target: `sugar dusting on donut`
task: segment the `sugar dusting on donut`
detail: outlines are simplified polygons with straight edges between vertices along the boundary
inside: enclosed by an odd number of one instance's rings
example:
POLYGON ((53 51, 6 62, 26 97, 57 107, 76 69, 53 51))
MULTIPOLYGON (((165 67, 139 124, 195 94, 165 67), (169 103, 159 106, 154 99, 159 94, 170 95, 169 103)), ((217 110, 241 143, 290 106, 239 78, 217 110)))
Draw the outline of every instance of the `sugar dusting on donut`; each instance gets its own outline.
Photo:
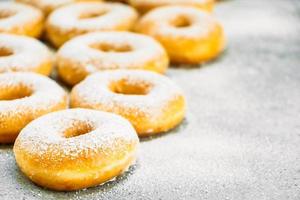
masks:
POLYGON ((53 59, 52 55, 48 48, 40 42, 30 37, 5 34, 1 33, 0 36, 0 50, 5 49, 11 53, 6 56, 0 56, 0 72, 26 71, 38 71, 41 66, 46 63, 52 63, 53 59))
MULTIPOLYGON (((166 56, 166 52, 159 43, 150 37, 139 34, 124 32, 104 32, 100 33, 91 33, 78 37, 67 43, 58 51, 58 56, 62 63, 67 60, 83 67, 90 73, 92 73, 99 70, 119 68, 121 69, 130 68, 134 69, 143 66, 149 62, 157 60, 157 62, 161 62, 162 58, 166 56), (119 48, 126 47, 131 49, 126 52, 109 52, 101 51, 101 49, 94 48, 91 46, 104 45, 118 46, 119 48)), ((169 61, 167 61, 161 65, 167 65, 169 61)), ((166 68, 165 66, 161 66, 162 68, 166 68)))
MULTIPOLYGON (((0 32, 7 32, 17 34, 27 35, 31 35, 30 31, 34 31, 29 29, 37 29, 40 23, 41 24, 44 19, 44 17, 42 13, 39 9, 34 8, 34 7, 19 3, 7 2, 0 2, 0 13, 8 13, 7 17, 1 19, 0 22, 0 32)), ((40 34, 40 32, 36 32, 33 36, 35 37, 40 34)), ((41 29, 41 27, 38 28, 41 29)))
POLYGON ((213 5, 215 0, 158 0, 130 0, 130 4, 135 7, 141 12, 144 13, 152 9, 154 9, 158 7, 167 6, 177 5, 182 6, 192 6, 196 8, 210 12, 213 10, 213 5))
POLYGON ((201 4, 213 2, 215 0, 160 0, 159 2, 156 0, 133 0, 131 1, 135 3, 136 4, 140 4, 144 3, 147 4, 160 5, 164 5, 169 4, 167 5, 182 4, 188 5, 191 4, 201 4))
POLYGON ((137 12, 132 8, 126 5, 118 3, 85 2, 79 2, 59 8, 50 14, 47 20, 46 29, 48 37, 53 44, 58 47, 67 41, 76 36, 84 34, 89 32, 102 31, 110 31, 114 30, 119 31, 124 31, 129 30, 132 28, 138 17, 137 12))
POLYGON ((196 39, 202 36, 206 36, 210 34, 214 30, 217 23, 218 23, 215 18, 204 11, 202 11, 191 6, 179 6, 173 5, 175 6, 171 6, 161 7, 151 11, 141 18, 141 19, 138 23, 136 28, 138 32, 143 32, 143 30, 147 24, 151 24, 153 27, 157 25, 157 29, 155 35, 162 35, 172 37, 192 38, 196 39), (172 22, 181 17, 187 19, 190 23, 187 27, 181 28, 177 28, 172 22))
POLYGON ((22 114, 27 111, 32 113, 36 110, 38 112, 42 110, 46 110, 50 108, 54 105, 58 104, 63 100, 61 99, 66 99, 66 92, 53 81, 50 79, 41 75, 30 73, 14 72, 16 73, 8 73, 0 74, 0 90, 6 90, 9 88, 17 88, 21 86, 24 86, 29 89, 33 93, 28 96, 19 99, 11 100, 0 100, 0 120, 4 117, 13 113, 18 113, 22 114), (21 107, 23 109, 17 109, 21 107))
POLYGON ((125 119, 113 114, 84 109, 72 109, 49 114, 42 117, 29 124, 26 128, 23 129, 18 140, 19 145, 31 154, 42 157, 46 154, 51 157, 48 158, 53 160, 53 164, 67 157, 72 160, 77 158, 79 155, 85 157, 101 152, 103 154, 111 155, 116 144, 120 145, 118 140, 120 139, 126 142, 138 141, 138 139, 133 128, 130 123, 125 120, 125 119), (93 130, 85 134, 73 137, 67 138, 63 135, 66 128, 75 126, 74 122, 78 120, 93 125, 93 130))
POLYGON ((114 110, 116 104, 120 104, 124 107, 130 108, 128 110, 137 112, 141 112, 148 117, 153 117, 153 120, 163 112, 169 102, 183 96, 182 90, 173 82, 167 78, 157 73, 140 70, 118 70, 116 71, 109 71, 96 73, 91 75, 77 86, 76 85, 74 89, 79 95, 83 102, 87 102, 87 104, 95 104, 102 103, 114 110), (149 97, 144 99, 144 95, 131 95, 117 94, 109 89, 109 84, 114 81, 118 81, 120 80, 125 80, 129 83, 133 85, 138 85, 142 83, 146 83, 150 85, 151 88, 148 94, 145 95, 149 97))
POLYGON ((35 18, 40 18, 42 17, 41 12, 37 9, 33 7, 18 3, 6 2, 0 2, 0 13, 2 12, 4 13, 5 12, 9 14, 6 18, 2 18, 0 21, 0 25, 1 29, 4 28, 5 25, 10 25, 25 24, 29 21, 35 18))
POLYGON ((18 2, 29 4, 30 4, 41 9, 47 14, 48 14, 55 9, 62 6, 76 1, 77 0, 15 0, 18 2))
POLYGON ((127 22, 123 20, 129 19, 136 19, 137 15, 133 8, 130 7, 123 4, 117 3, 90 2, 79 2, 58 9, 49 16, 48 23, 55 25, 59 24, 63 26, 65 30, 77 28, 82 29, 94 30, 100 27, 104 29, 112 29, 115 25, 127 22), (78 21, 81 16, 81 15, 88 13, 99 13, 99 17, 93 17, 85 19, 78 21), (104 13, 101 16, 101 10, 104 13), (109 19, 109 21, 106 20, 109 19))

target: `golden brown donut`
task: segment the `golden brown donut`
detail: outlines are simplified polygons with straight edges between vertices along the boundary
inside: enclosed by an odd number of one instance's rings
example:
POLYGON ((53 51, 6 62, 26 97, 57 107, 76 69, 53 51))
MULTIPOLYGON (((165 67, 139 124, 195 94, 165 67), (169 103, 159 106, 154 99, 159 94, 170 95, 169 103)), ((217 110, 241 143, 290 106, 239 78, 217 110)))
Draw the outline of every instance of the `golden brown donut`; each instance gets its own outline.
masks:
POLYGON ((83 81, 74 87, 71 93, 71 107, 76 108, 76 107, 87 108, 110 112, 118 114, 129 120, 135 128, 139 136, 147 136, 165 132, 173 128, 183 120, 185 113, 185 99, 183 94, 176 84, 166 77, 157 73, 143 70, 115 70, 96 73, 89 76, 83 81))
POLYGON ((34 72, 42 74, 47 76, 51 73, 53 62, 53 58, 52 54, 44 44, 33 38, 28 37, 9 34, 0 34, 0 73, 7 72, 34 72))
POLYGON ((32 37, 39 37, 42 32, 43 28, 44 18, 43 14, 40 10, 28 5, 18 3, 8 2, 0 2, 0 33, 8 33, 22 35, 26 35, 32 37))
POLYGON ((90 2, 82 2, 65 6, 56 10, 50 14, 48 18, 46 28, 47 36, 54 46, 58 47, 67 41, 76 36, 81 35, 85 33, 99 31, 123 31, 131 29, 137 19, 137 12, 132 8, 126 5, 119 3, 112 3, 90 2))
POLYGON ((214 4, 214 0, 128 0, 131 5, 136 8, 139 12, 144 13, 150 10, 161 6, 182 5, 193 6, 197 8, 211 12, 213 10, 214 4))
POLYGON ((162 46, 156 41, 150 37, 144 35, 126 32, 94 32, 96 33, 91 33, 80 36, 68 42, 60 48, 57 54, 58 72, 60 78, 70 85, 74 85, 83 80, 88 75, 95 72, 111 69, 141 69, 159 72, 159 73, 163 73, 168 69, 169 60, 166 52, 162 46))
POLYGON ((219 55, 223 51, 225 44, 225 38, 222 26, 218 23, 214 17, 205 12, 195 8, 187 6, 165 6, 153 10, 146 14, 139 22, 136 27, 137 32, 149 35, 158 40, 165 47, 170 57, 172 63, 196 64, 211 60, 219 55))
POLYGON ((33 73, 22 73, 19 72, 15 73, 8 73, 0 74, 0 143, 12 143, 23 128, 31 121, 45 114, 55 111, 67 108, 67 96, 63 89, 52 80, 44 76, 33 73))
POLYGON ((62 6, 76 2, 78 2, 83 1, 81 2, 88 1, 96 1, 100 2, 103 0, 16 0, 17 2, 26 3, 24 4, 29 4, 42 10, 46 16, 47 15, 50 14, 52 11, 62 6))
POLYGON ((37 119, 32 122, 22 130, 15 143, 13 149, 17 163, 23 173, 30 179, 37 184, 44 187, 56 190, 63 191, 75 190, 95 186, 110 180, 125 171, 135 162, 139 141, 136 132, 130 123, 120 116, 109 113, 85 109, 71 109, 48 114, 37 119))

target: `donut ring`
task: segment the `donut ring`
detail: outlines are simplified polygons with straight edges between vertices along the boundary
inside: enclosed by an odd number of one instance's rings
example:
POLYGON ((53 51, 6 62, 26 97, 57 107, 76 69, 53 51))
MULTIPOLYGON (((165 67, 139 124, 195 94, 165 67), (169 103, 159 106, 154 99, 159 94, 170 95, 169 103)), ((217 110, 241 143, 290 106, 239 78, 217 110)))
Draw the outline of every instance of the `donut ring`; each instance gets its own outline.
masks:
POLYGON ((132 8, 126 5, 119 3, 112 3, 90 2, 82 2, 69 5, 59 8, 50 14, 48 18, 46 26, 47 36, 54 46, 58 47, 67 41, 74 37, 85 33, 97 31, 110 31, 114 30, 119 31, 123 31, 131 29, 133 25, 136 21, 138 16, 136 11, 132 8))
POLYGON ((169 64, 169 60, 166 52, 162 46, 156 41, 150 37, 139 34, 124 32, 99 32, 95 33, 90 33, 76 38, 68 42, 62 46, 57 55, 58 69, 58 73, 63 80, 70 85, 74 85, 81 81, 88 75, 97 71, 111 69, 142 69, 154 71, 161 73, 164 73, 167 69, 169 64))
POLYGON ((37 40, 29 37, 15 35, 5 34, 0 34, 0 73, 17 71, 24 72, 34 72, 42 74, 47 76, 51 73, 53 64, 53 59, 52 55, 46 46, 37 40))
POLYGON ((41 34, 43 29, 44 17, 42 12, 34 7, 22 4, 10 2, 0 2, 0 33, 8 33, 22 35, 26 35, 32 37, 39 37, 41 34))
POLYGON ((160 1, 154 0, 129 0, 129 3, 139 11, 142 13, 144 13, 150 10, 158 7, 163 6, 180 5, 193 6, 197 8, 211 12, 213 10, 214 4, 214 0, 158 0, 160 1))
POLYGON ((32 181, 41 186, 52 189, 62 191, 67 191, 81 189, 97 185, 105 182, 119 175, 135 162, 136 158, 136 153, 139 143, 137 135, 134 129, 130 123, 122 117, 109 113, 85 109, 71 109, 52 113, 41 117, 31 123, 22 130, 15 143, 13 149, 17 163, 23 173, 29 177, 32 181))
POLYGON ((147 136, 168 131, 180 123, 184 117, 185 109, 185 99, 180 89, 171 80, 164 76, 156 73, 142 70, 114 70, 112 71, 100 72, 91 75, 74 87, 71 93, 71 107, 76 108, 74 107, 88 108, 110 112, 118 114, 129 120, 135 128, 139 136, 147 136))
POLYGON ((12 143, 20 132, 28 123, 42 115, 58 110, 65 109, 67 108, 67 96, 63 89, 50 79, 44 76, 33 73, 22 73, 18 72, 16 73, 8 73, 0 74, 0 143, 12 143))
POLYGON ((218 56, 223 51, 225 44, 225 38, 222 26, 216 21, 214 17, 205 12, 195 8, 186 6, 167 6, 165 7, 161 7, 147 13, 139 22, 136 27, 136 31, 145 34, 149 35, 160 41, 167 51, 172 63, 196 64, 208 61, 218 56))
MULTIPOLYGON (((62 6, 73 3, 79 1, 94 1, 92 0, 16 0, 17 2, 26 3, 24 4, 29 4, 40 9, 44 12, 45 15, 49 15, 52 11, 62 6)), ((103 1, 101 0, 93 0, 96 1, 103 1)))

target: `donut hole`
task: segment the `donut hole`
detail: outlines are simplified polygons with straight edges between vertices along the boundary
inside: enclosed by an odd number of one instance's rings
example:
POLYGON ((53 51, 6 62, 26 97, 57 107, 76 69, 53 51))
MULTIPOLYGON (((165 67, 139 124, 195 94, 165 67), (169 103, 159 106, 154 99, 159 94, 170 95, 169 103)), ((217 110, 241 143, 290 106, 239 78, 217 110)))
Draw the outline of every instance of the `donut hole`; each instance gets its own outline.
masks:
POLYGON ((13 51, 9 49, 4 47, 0 47, 0 57, 4 57, 9 56, 13 54, 13 51))
POLYGON ((31 96, 33 92, 30 88, 24 85, 18 85, 20 86, 5 88, 1 88, 0 91, 0 100, 6 101, 11 100, 15 100, 20 99, 31 96))
POLYGON ((111 91, 118 94, 129 95, 147 95, 151 89, 153 87, 149 84, 144 82, 132 82, 124 79, 112 83, 110 86, 111 91))
POLYGON ((79 19, 90 19, 100 17, 108 13, 108 11, 104 10, 99 10, 95 11, 87 12, 81 14, 79 17, 79 19))
POLYGON ((83 121, 74 121, 72 124, 72 126, 65 130, 64 133, 64 137, 66 138, 70 138, 86 134, 94 130, 94 128, 90 123, 83 121))
POLYGON ((121 45, 117 45, 105 43, 100 43, 102 44, 95 44, 91 45, 91 48, 101 51, 106 52, 123 53, 132 51, 132 47, 129 45, 125 44, 121 45))
POLYGON ((0 10, 0 20, 3 19, 9 18, 10 17, 16 14, 17 13, 10 10, 0 10))
POLYGON ((171 23, 174 27, 179 28, 186 28, 190 26, 191 26, 192 23, 191 23, 190 19, 184 16, 179 16, 175 18, 171 23))

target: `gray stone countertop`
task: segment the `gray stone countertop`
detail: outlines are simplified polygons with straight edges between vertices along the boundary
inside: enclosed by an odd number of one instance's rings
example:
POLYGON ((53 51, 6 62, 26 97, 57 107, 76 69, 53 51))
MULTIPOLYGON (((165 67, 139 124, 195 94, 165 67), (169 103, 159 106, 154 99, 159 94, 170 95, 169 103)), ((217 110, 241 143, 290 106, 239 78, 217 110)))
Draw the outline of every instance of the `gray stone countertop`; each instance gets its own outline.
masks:
POLYGON ((300 0, 228 0, 218 3, 216 10, 216 15, 224 25, 228 39, 227 49, 221 57, 214 61, 198 67, 189 69, 177 68, 170 69, 167 75, 179 84, 185 92, 188 100, 188 111, 186 119, 181 126, 167 134, 157 137, 142 140, 139 157, 137 164, 128 172, 114 181, 101 186, 75 192, 53 192, 36 186, 21 174, 15 162, 11 146, 0 146, 0 199, 18 200, 23 199, 141 199, 179 199, 254 200, 275 200, 300 199, 300 0))

